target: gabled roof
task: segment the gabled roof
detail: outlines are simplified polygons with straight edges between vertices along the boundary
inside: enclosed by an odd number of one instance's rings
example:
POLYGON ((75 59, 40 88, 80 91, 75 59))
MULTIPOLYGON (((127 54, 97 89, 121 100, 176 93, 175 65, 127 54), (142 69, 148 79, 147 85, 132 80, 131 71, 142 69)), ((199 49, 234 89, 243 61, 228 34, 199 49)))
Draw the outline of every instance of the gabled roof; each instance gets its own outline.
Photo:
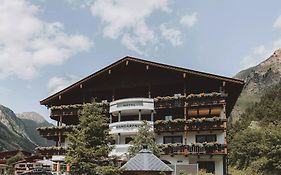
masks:
POLYGON ((130 159, 127 163, 122 166, 122 170, 123 169, 126 171, 148 171, 165 172, 173 172, 173 169, 171 168, 162 161, 157 157, 150 151, 146 149, 143 149, 134 157, 130 159))
POLYGON ((203 72, 193 70, 179 67, 160 63, 150 61, 137 58, 129 56, 127 56, 123 58, 100 70, 88 76, 77 82, 58 92, 40 101, 40 104, 45 105, 47 105, 49 101, 73 89, 74 88, 78 87, 82 84, 96 77, 102 73, 103 73, 110 70, 114 67, 125 62, 130 61, 142 64, 147 65, 153 66, 165 69, 177 71, 179 72, 191 74, 204 77, 233 83, 237 84, 244 85, 244 81, 237 79, 222 76, 203 72))

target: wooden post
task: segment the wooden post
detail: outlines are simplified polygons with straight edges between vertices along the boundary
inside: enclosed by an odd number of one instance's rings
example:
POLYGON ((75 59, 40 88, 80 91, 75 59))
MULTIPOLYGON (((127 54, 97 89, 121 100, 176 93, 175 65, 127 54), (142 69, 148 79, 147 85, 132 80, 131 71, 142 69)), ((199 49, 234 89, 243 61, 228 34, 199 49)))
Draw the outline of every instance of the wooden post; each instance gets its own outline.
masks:
POLYGON ((117 144, 120 144, 121 140, 121 135, 122 134, 118 133, 117 144))
POLYGON ((118 114, 118 122, 122 121, 121 120, 121 111, 119 111, 118 114))
POLYGON ((152 109, 151 114, 151 122, 154 122, 154 111, 152 109))
POLYGON ((141 121, 141 110, 139 110, 139 121, 141 121))
POLYGON ((116 100, 115 99, 115 89, 112 89, 112 101, 116 100))
POLYGON ((148 89, 149 87, 148 92, 148 98, 151 98, 151 85, 149 85, 148 89))
POLYGON ((112 114, 110 112, 110 121, 109 121, 111 125, 112 121, 112 114))
MULTIPOLYGON (((225 120, 223 124, 224 128, 224 142, 227 146, 227 120, 226 121, 225 120)), ((227 119, 226 114, 226 104, 223 105, 223 109, 224 117, 222 118, 227 119)), ((227 147, 225 149, 225 154, 227 154, 228 150, 227 151, 227 147)))
POLYGON ((60 162, 57 162, 57 173, 60 174, 60 162))
POLYGON ((59 131, 58 146, 62 146, 61 141, 61 131, 59 131))
POLYGON ((187 108, 187 104, 188 103, 184 102, 184 112, 185 126, 184 125, 185 135, 184 144, 187 145, 187 141, 188 133, 187 129, 188 129, 186 121, 187 121, 187 114, 188 116, 187 108))
POLYGON ((186 82, 184 82, 184 96, 188 95, 186 93, 186 82))
POLYGON ((59 126, 62 126, 62 115, 60 115, 59 124, 59 126))

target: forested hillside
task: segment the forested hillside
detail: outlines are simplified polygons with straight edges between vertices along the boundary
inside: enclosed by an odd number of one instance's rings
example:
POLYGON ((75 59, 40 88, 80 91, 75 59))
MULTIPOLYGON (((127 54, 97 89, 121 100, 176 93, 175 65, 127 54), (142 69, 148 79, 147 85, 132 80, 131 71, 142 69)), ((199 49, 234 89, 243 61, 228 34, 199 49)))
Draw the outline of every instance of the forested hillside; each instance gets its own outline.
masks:
POLYGON ((229 137, 229 144, 230 152, 229 157, 231 166, 237 167, 237 169, 250 171, 252 173, 268 175, 268 174, 275 175, 281 175, 281 83, 278 84, 261 96, 261 100, 248 108, 236 123, 230 126, 229 137))

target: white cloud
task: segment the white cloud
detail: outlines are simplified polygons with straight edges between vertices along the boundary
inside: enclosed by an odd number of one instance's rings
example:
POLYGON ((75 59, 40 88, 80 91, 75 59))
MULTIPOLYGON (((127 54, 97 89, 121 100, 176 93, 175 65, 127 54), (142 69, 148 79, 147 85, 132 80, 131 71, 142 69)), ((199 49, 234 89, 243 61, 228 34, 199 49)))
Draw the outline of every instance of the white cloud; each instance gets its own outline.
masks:
POLYGON ((47 87, 51 95, 52 94, 53 94, 60 91, 61 90, 72 84, 76 81, 77 81, 77 77, 72 75, 71 76, 63 77, 52 77, 48 82, 47 87))
POLYGON ((281 37, 280 39, 273 41, 269 46, 261 45, 254 48, 251 53, 243 58, 240 63, 243 69, 248 68, 254 66, 263 61, 267 58, 269 58, 270 55, 273 54, 274 51, 280 48, 281 48, 281 37))
POLYGON ((197 13, 195 12, 189 15, 182 16, 181 20, 180 21, 181 24, 190 28, 191 27, 192 27, 196 24, 197 20, 197 13))
POLYGON ((120 38, 122 44, 126 46, 130 50, 135 51, 141 54, 145 54, 146 49, 148 45, 154 45, 157 43, 158 39, 157 35, 153 29, 147 25, 146 21, 149 16, 154 12, 158 10, 166 12, 171 12, 171 9, 167 6, 169 6, 169 0, 141 0, 143 1, 135 0, 96 0, 91 6, 91 11, 94 16, 100 17, 100 18, 104 25, 103 32, 104 36, 112 39, 116 39, 120 38))
MULTIPOLYGON (((251 53, 243 58, 240 63, 243 69, 248 68, 254 66, 268 58, 272 55, 274 51, 281 48, 281 38, 280 38, 273 41, 268 45, 260 45, 252 49, 251 53)), ((281 29, 281 14, 276 20, 273 25, 273 28, 280 29, 281 29)))
POLYGON ((273 25, 273 27, 277 29, 281 29, 281 14, 276 20, 273 25))
POLYGON ((24 79, 31 79, 35 77, 41 67, 48 65, 59 65, 71 57, 79 52, 88 50, 92 46, 92 42, 85 36, 77 34, 70 35, 65 33, 63 24, 59 22, 46 22, 36 17, 39 11, 39 7, 34 5, 27 1, 23 0, 2 0, 0 3, 0 78, 4 79, 11 76, 15 76, 24 79))
POLYGON ((160 29, 161 33, 164 38, 165 39, 169 41, 173 46, 177 46, 182 45, 183 42, 181 38, 182 37, 181 35, 181 31, 178 30, 174 28, 170 28, 166 25, 168 24, 162 24, 161 26, 160 24, 160 29))

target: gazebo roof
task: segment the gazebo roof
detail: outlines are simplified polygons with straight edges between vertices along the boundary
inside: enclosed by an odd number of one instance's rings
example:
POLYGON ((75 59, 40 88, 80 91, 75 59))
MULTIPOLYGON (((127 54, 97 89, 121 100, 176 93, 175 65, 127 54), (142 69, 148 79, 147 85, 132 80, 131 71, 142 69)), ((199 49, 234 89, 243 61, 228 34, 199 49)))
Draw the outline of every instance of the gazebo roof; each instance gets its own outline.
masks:
POLYGON ((157 157, 150 151, 146 149, 143 149, 134 157, 130 159, 127 163, 122 166, 122 170, 123 169, 126 171, 148 171, 165 172, 173 172, 173 169, 171 168, 162 161, 157 157))

